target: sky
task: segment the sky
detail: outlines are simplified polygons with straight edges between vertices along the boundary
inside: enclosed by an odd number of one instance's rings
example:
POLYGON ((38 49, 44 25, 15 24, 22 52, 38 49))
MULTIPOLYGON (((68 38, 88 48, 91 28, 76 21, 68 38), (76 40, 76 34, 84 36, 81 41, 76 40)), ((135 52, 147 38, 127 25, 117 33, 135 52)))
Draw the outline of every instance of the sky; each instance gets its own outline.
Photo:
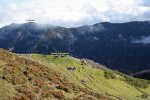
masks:
POLYGON ((35 22, 38 23, 45 24, 49 24, 67 27, 75 27, 83 25, 92 24, 102 22, 123 23, 121 22, 137 21, 150 20, 150 0, 0 0, 0 27, 11 24, 12 23, 25 23, 27 19, 35 19, 35 22))

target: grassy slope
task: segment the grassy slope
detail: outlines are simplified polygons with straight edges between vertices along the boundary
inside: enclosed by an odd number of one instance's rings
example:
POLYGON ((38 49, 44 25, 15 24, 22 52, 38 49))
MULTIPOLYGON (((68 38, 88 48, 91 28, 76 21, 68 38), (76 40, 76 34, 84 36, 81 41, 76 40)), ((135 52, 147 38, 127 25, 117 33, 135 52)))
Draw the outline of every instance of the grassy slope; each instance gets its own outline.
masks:
MULTIPOLYGON (((59 99, 66 100, 112 100, 112 99, 116 100, 120 99, 127 100, 142 100, 141 95, 144 94, 150 95, 150 85, 148 88, 144 89, 140 88, 136 88, 133 86, 128 84, 127 82, 123 81, 125 77, 121 74, 119 74, 113 71, 113 75, 114 73, 116 77, 115 79, 106 79, 104 76, 105 71, 101 69, 97 69, 88 64, 83 65, 81 64, 81 60, 76 58, 70 57, 54 57, 50 55, 41 55, 37 54, 23 55, 18 55, 10 53, 4 50, 0 49, 0 94, 1 100, 8 100, 8 98, 13 99, 28 100, 32 99, 33 100, 43 100, 45 97, 45 100, 55 100, 59 99), (68 71, 66 68, 70 66, 72 67, 76 67, 76 71, 68 71)), ((147 100, 150 100, 150 98, 147 98, 147 100)))
POLYGON ((150 86, 146 89, 138 89, 131 85, 126 82, 122 81, 122 80, 124 77, 118 74, 116 74, 117 79, 106 79, 104 76, 104 70, 100 70, 100 69, 93 68, 89 65, 81 65, 81 63, 80 59, 75 58, 71 57, 56 57, 49 55, 43 55, 33 54, 32 57, 34 59, 39 60, 39 62, 47 66, 49 66, 53 65, 53 68, 57 70, 58 70, 64 74, 67 78, 68 79, 77 84, 81 85, 90 89, 95 92, 109 95, 113 98, 118 99, 116 98, 120 98, 126 100, 142 100, 142 98, 138 98, 137 96, 141 96, 144 92, 145 93, 148 95, 150 95, 150 86), (77 70, 75 71, 68 71, 67 68, 68 66, 72 66, 77 68, 77 70))
POLYGON ((53 64, 51 65, 44 64, 44 65, 39 63, 39 62, 31 60, 26 56, 20 57, 18 55, 10 53, 2 49, 0 49, 0 100, 44 100, 59 100, 57 99, 66 100, 112 100, 112 99, 105 95, 99 94, 101 93, 96 93, 87 88, 83 87, 85 86, 83 85, 78 82, 74 81, 69 81, 72 79, 68 79, 65 75, 69 77, 71 77, 66 74, 68 73, 62 74, 65 72, 60 71, 60 69, 53 64))

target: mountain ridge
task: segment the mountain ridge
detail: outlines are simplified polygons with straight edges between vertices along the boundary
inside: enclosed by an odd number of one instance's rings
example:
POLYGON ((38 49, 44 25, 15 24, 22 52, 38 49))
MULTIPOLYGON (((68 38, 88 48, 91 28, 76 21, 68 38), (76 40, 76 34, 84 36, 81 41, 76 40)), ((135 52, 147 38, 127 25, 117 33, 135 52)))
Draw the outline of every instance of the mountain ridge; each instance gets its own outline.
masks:
POLYGON ((139 22, 137 21, 133 21, 135 22, 119 23, 108 23, 110 22, 99 23, 92 25, 87 25, 75 28, 67 28, 58 26, 50 27, 39 28, 38 26, 36 29, 36 25, 29 25, 32 23, 26 23, 27 27, 23 24, 22 23, 21 27, 16 26, 16 28, 6 27, 1 28, 0 31, 0 47, 18 53, 34 53, 49 54, 52 52, 58 51, 70 52, 73 56, 81 58, 88 58, 110 67, 110 68, 118 70, 128 74, 135 73, 140 71, 149 69, 149 61, 150 57, 149 48, 150 50, 149 39, 150 35, 149 33, 150 25, 149 21, 143 21, 139 22))

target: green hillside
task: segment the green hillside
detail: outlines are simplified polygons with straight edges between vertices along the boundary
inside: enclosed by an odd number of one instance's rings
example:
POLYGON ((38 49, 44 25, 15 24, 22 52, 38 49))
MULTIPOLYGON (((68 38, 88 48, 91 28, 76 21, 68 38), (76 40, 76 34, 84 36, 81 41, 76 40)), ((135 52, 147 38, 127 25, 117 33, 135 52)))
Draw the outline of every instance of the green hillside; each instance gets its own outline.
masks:
POLYGON ((92 61, 85 59, 80 59, 76 58, 66 55, 64 57, 63 53, 61 56, 56 54, 54 55, 27 54, 14 54, 1 49, 0 50, 0 92, 1 100, 44 100, 73 100, 150 100, 150 82, 146 80, 135 79, 135 78, 125 75, 119 72, 108 69, 104 66, 96 63, 92 61))
MULTIPOLYGON (((93 68, 94 66, 89 65, 91 64, 82 64, 82 60, 80 59, 75 58, 71 57, 58 57, 49 55, 45 55, 33 54, 31 56, 33 59, 38 61, 43 64, 47 66, 53 66, 53 68, 63 73, 66 77, 68 79, 77 84, 84 86, 93 91, 101 94, 105 94, 115 99, 134 100, 142 100, 141 96, 142 97, 150 95, 150 86, 148 81, 136 79, 120 73, 116 71, 114 71, 107 69, 101 69, 93 68), (74 71, 69 71, 67 68, 69 67, 74 67, 77 69, 74 71), (110 75, 106 75, 107 73, 109 74, 110 72, 110 75)), ((100 66, 102 66, 101 64, 100 66)), ((144 99, 146 98, 142 98, 144 99)), ((148 100, 148 97, 147 98, 148 100)))

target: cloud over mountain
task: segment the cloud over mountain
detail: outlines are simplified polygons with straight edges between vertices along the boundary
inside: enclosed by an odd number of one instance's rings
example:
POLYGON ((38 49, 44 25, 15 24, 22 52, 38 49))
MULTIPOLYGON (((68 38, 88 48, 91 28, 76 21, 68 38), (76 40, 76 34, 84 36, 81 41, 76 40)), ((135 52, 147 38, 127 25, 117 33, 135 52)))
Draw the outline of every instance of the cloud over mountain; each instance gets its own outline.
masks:
POLYGON ((19 23, 25 22, 26 19, 34 19, 39 23, 46 23, 63 26, 70 27, 78 26, 86 24, 91 24, 104 21, 117 22, 124 22, 136 20, 149 20, 150 14, 149 12, 150 8, 149 6, 150 4, 148 0, 127 0, 129 1, 123 0, 75 0, 46 0, 19 0, 6 0, 4 1, 0 1, 0 26, 4 26, 4 25, 16 22, 19 23))

